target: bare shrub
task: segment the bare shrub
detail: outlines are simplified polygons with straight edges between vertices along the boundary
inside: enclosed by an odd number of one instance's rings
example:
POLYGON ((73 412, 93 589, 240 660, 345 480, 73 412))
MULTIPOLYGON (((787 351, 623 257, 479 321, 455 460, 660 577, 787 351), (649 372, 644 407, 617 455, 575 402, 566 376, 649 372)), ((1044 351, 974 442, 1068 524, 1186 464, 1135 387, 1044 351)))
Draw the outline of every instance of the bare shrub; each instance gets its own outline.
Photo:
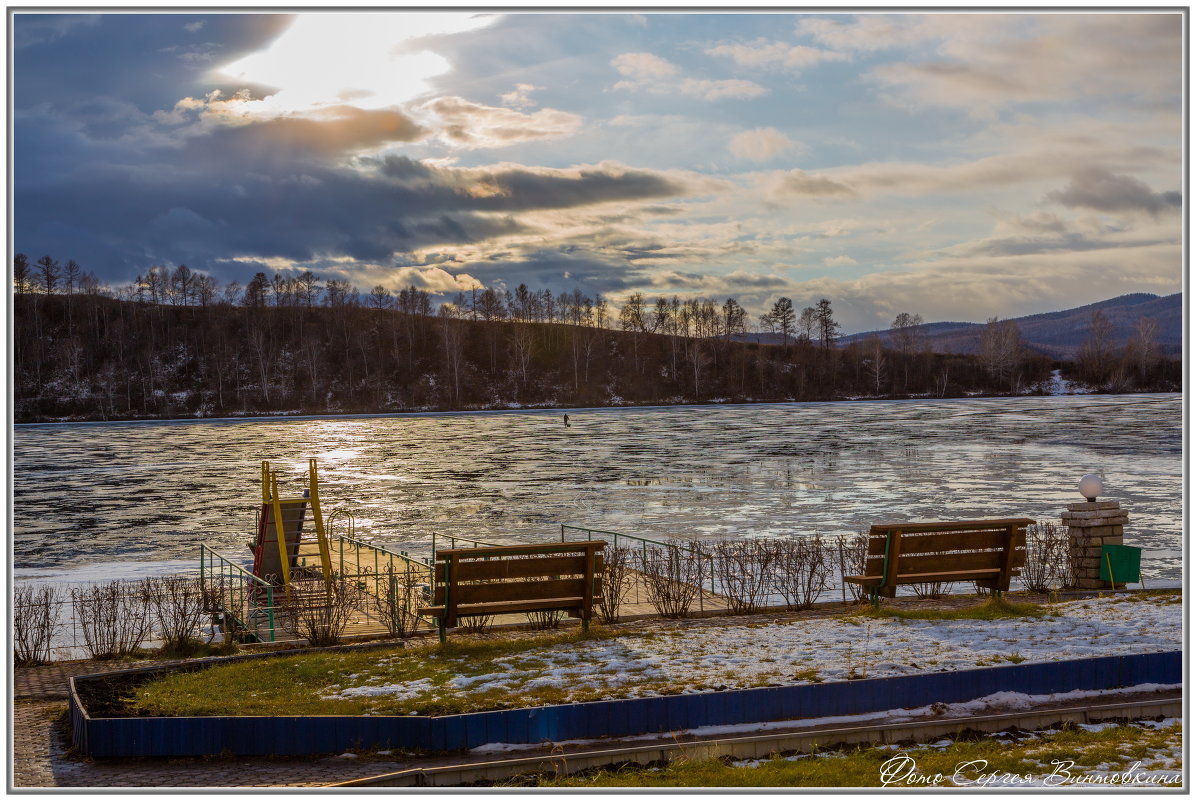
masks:
POLYGON ((145 594, 137 585, 114 580, 107 582, 71 589, 72 604, 84 639, 84 646, 91 658, 105 658, 131 655, 139 651, 151 632, 152 623, 145 594))
POLYGON ((472 634, 480 634, 489 630, 493 623, 494 619, 494 615, 470 615, 468 616, 460 616, 458 620, 458 627, 462 632, 472 634))
POLYGON ((419 617, 415 610, 427 601, 428 575, 426 571, 412 570, 411 565, 405 565, 404 570, 396 570, 393 565, 388 565, 386 572, 379 574, 379 593, 370 596, 370 607, 375 616, 385 625, 392 636, 404 637, 414 631, 418 624, 419 617))
POLYGON ((728 601, 728 612, 732 614, 753 612, 764 603, 772 583, 771 573, 775 548, 772 543, 758 540, 737 539, 718 541, 710 547, 709 552, 714 565, 714 572, 728 601))
POLYGON ((632 568, 634 552, 623 545, 605 549, 603 553, 603 576, 602 591, 597 600, 599 616, 604 623, 613 624, 619 622, 619 611, 633 585, 632 568))
POLYGON ((206 597, 204 584, 197 578, 184 576, 169 576, 144 579, 139 585, 147 607, 156 625, 164 652, 182 654, 192 651, 199 642, 197 636, 200 624, 207 609, 212 606, 212 601, 206 597))
POLYGON ((669 544, 646 549, 636 552, 636 560, 650 602, 661 616, 667 618, 680 618, 686 616, 700 589, 700 585, 705 573, 705 556, 697 544, 682 546, 669 544))
POLYGON ((49 661, 51 641, 58 628, 63 599, 57 589, 51 585, 34 585, 25 583, 17 586, 14 592, 12 627, 15 666, 21 667, 42 664, 49 661))
POLYGON ((1025 588, 1033 592, 1045 593, 1052 589, 1073 584, 1070 538, 1065 527, 1049 522, 1040 522, 1027 526, 1026 561, 1021 570, 1021 578, 1025 588))
POLYGON ((533 629, 540 630, 557 629, 565 614, 562 610, 538 610, 525 613, 526 618, 533 629))
POLYGON ((335 575, 328 585, 321 579, 307 578, 292 582, 292 591, 284 603, 284 611, 293 621, 297 633, 315 647, 333 646, 340 643, 355 610, 363 605, 362 591, 355 580, 346 580, 345 576, 335 575))
POLYGON ((950 582, 925 582, 921 583, 914 583, 909 585, 918 599, 938 599, 943 597, 946 593, 946 589, 950 582))
POLYGON ((841 592, 844 602, 847 600, 846 596, 849 591, 853 600, 859 602, 865 598, 866 589, 860 585, 843 581, 841 577, 851 575, 865 575, 868 546, 869 534, 866 530, 856 535, 838 535, 835 539, 835 549, 838 559, 838 568, 841 581, 841 592))
POLYGON ((811 608, 826 586, 834 570, 834 561, 830 546, 818 534, 811 538, 801 538, 778 540, 774 545, 773 570, 772 575, 774 591, 781 596, 791 610, 811 608))

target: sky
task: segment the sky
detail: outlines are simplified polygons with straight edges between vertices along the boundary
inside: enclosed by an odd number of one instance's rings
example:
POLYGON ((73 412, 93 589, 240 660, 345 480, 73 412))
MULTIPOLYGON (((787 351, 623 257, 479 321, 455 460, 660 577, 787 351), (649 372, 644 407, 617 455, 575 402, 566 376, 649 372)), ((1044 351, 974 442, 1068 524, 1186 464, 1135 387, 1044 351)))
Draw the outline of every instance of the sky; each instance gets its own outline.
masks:
POLYGON ((153 265, 185 265, 225 281, 306 270, 362 288, 418 286, 444 298, 478 287, 580 290, 618 303, 632 293, 739 301, 756 315, 784 295, 799 309, 828 297, 846 332, 887 327, 901 311, 932 321, 980 321, 1064 309, 1131 292, 1172 293, 1182 290, 1183 20, 1181 13, 546 13, 372 12, 287 14, 197 13, 14 14, 11 57, 13 248, 30 256, 73 260, 111 284, 127 283, 153 265))

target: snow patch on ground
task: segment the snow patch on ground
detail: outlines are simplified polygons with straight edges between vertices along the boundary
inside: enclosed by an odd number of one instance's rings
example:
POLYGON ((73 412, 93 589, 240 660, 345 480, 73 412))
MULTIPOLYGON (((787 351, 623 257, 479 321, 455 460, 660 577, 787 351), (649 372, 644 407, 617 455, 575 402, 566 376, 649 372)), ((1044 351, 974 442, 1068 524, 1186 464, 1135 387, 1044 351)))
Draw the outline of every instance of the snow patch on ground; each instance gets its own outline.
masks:
POLYGON ((746 625, 736 624, 662 628, 603 641, 567 643, 539 648, 476 666, 487 673, 471 674, 468 663, 453 665, 459 675, 402 684, 387 683, 384 676, 361 678, 361 685, 335 690, 329 697, 391 696, 402 699, 435 698, 438 694, 555 688, 567 690, 565 701, 646 697, 668 692, 693 692, 952 671, 993 665, 1056 661, 1118 654, 1169 651, 1182 647, 1183 606, 1162 595, 1131 601, 1124 598, 1097 598, 1051 605, 1048 617, 989 620, 908 620, 897 618, 819 618, 746 625), (494 672, 495 666, 510 666, 510 671, 494 672))

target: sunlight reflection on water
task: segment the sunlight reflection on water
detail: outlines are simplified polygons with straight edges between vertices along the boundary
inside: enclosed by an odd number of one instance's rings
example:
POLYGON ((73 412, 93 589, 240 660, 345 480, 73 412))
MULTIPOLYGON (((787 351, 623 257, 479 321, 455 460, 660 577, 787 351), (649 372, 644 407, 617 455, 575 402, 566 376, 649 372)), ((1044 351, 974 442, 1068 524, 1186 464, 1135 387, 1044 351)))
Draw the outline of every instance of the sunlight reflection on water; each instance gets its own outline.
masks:
POLYGON ((18 578, 67 570, 196 558, 200 541, 241 559, 253 527, 260 459, 276 462, 284 485, 297 488, 310 455, 320 459, 324 511, 351 508, 362 537, 427 555, 432 531, 498 542, 553 537, 562 522, 654 537, 773 536, 852 532, 884 520, 949 519, 1020 516, 1056 521, 1067 503, 1081 500, 1075 484, 1085 472, 1103 473, 1109 496, 1128 510, 1127 544, 1143 545, 1146 577, 1179 579, 1182 567, 1182 397, 1176 394, 569 410, 572 427, 563 427, 560 410, 354 418, 16 426, 14 437, 14 569, 18 578))

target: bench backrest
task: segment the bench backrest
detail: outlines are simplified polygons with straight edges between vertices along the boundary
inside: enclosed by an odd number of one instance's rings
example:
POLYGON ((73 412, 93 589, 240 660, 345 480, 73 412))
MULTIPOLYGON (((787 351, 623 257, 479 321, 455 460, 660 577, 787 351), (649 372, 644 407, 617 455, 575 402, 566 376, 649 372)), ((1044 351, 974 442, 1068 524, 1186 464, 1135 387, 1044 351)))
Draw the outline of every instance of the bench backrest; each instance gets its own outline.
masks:
POLYGON ((576 610, 584 620, 590 619, 595 596, 601 593, 602 551, 606 541, 592 540, 576 542, 437 550, 434 571, 433 604, 444 607, 444 625, 451 627, 457 625, 458 614, 470 614, 465 605, 503 603, 505 612, 545 610, 544 602, 553 599, 581 599, 576 603, 561 606, 576 610), (527 602, 527 608, 519 608, 519 602, 527 602))
POLYGON ((1002 589, 1007 589, 1009 578, 1026 563, 1026 527, 1035 522, 1027 518, 944 522, 889 523, 873 525, 869 533, 865 574, 885 577, 884 586, 894 586, 896 575, 959 571, 997 568, 1001 570, 1002 589))

